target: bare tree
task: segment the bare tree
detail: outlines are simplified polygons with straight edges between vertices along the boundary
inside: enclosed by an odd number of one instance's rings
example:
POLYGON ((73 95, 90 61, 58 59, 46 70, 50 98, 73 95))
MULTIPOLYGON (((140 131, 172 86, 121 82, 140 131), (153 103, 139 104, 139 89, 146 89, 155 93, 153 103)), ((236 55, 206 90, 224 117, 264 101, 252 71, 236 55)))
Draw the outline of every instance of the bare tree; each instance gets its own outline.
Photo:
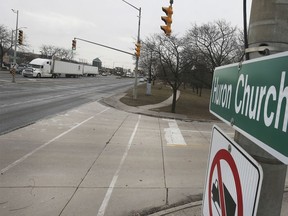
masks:
POLYGON ((153 65, 157 65, 158 71, 157 76, 164 80, 168 84, 171 86, 173 93, 172 107, 171 112, 174 113, 176 112, 176 107, 177 91, 181 85, 185 76, 184 75, 186 71, 186 66, 188 62, 181 60, 181 56, 184 49, 184 45, 183 40, 178 38, 174 36, 167 37, 163 35, 156 35, 147 39, 143 44, 148 44, 147 48, 148 53, 143 55, 151 56, 151 51, 153 54, 153 65))
POLYGON ((146 38, 148 39, 144 42, 142 42, 141 53, 141 57, 139 63, 139 65, 145 74, 149 74, 149 79, 153 79, 148 81, 152 82, 150 81, 154 80, 151 76, 155 77, 155 71, 157 70, 158 62, 159 64, 156 51, 157 50, 156 47, 155 37, 150 37, 152 38, 146 38))
POLYGON ((3 61, 3 57, 5 53, 9 51, 12 47, 11 34, 8 29, 8 28, 3 25, 0 25, 0 67, 2 67, 3 61))
POLYGON ((58 47, 51 45, 42 45, 40 48, 40 52, 43 57, 50 58, 53 56, 55 56, 61 59, 72 60, 73 56, 72 54, 72 50, 59 47, 58 47))
POLYGON ((238 61, 241 57, 243 50, 244 45, 239 39, 242 37, 239 37, 239 31, 236 27, 232 27, 230 24, 223 20, 219 20, 212 23, 210 22, 206 24, 199 26, 195 24, 192 27, 187 33, 186 36, 187 46, 191 46, 190 47, 192 51, 198 50, 202 55, 205 60, 208 64, 212 74, 215 68, 215 67, 227 64, 238 61))
POLYGON ((68 60, 72 60, 73 56, 72 51, 71 49, 60 48, 59 51, 58 56, 59 54, 59 58, 68 60))

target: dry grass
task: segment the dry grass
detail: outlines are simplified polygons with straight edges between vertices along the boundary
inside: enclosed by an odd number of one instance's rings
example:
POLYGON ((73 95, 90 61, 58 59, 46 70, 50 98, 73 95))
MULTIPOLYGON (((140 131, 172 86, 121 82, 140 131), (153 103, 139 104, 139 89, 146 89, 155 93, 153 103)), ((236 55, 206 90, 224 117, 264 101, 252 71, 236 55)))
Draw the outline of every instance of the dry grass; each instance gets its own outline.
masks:
MULTIPOLYGON (((213 120, 218 119, 211 114, 210 115, 209 109, 210 89, 202 89, 202 96, 197 95, 192 89, 188 88, 184 89, 180 88, 181 93, 176 105, 176 113, 185 115, 194 120, 213 120)), ((161 102, 165 100, 171 96, 172 92, 171 87, 165 86, 161 83, 156 83, 152 88, 152 95, 147 97, 146 92, 146 84, 138 86, 138 96, 137 100, 133 100, 133 93, 132 89, 128 91, 126 96, 121 99, 121 102, 131 106, 139 106, 151 104, 155 104, 161 102)), ((156 111, 167 112, 171 112, 171 106, 164 107, 154 110, 156 111)))
MULTIPOLYGON (((210 89, 203 89, 202 92, 202 96, 197 95, 192 89, 185 88, 187 89, 179 89, 181 93, 176 105, 176 113, 185 115, 189 117, 190 119, 199 120, 216 120, 217 118, 212 115, 209 111, 210 89)), ((171 112, 171 106, 167 106, 169 107, 163 107, 159 109, 156 111, 171 112)))
POLYGON ((120 99, 121 102, 127 105, 132 106, 140 106, 159 103, 165 100, 171 96, 172 92, 171 88, 166 86, 161 82, 156 82, 154 83, 156 84, 151 86, 151 95, 146 95, 146 83, 144 83, 140 85, 138 85, 137 90, 137 100, 133 99, 133 89, 128 90, 126 96, 120 99))

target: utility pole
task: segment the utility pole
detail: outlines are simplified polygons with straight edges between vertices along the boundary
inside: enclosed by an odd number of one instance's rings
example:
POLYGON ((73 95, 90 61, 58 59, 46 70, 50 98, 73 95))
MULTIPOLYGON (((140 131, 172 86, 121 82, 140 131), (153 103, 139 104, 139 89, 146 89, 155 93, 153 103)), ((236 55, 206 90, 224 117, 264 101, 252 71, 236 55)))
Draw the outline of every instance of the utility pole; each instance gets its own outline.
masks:
POLYGON ((152 62, 153 56, 153 52, 151 49, 150 54, 150 59, 149 68, 149 72, 148 81, 146 85, 147 85, 146 88, 146 95, 150 96, 151 94, 151 90, 152 74, 152 62))
MULTIPOLYGON (((139 57, 141 57, 137 55, 136 58, 135 76, 134 85, 133 98, 136 99, 137 99, 137 79, 138 73, 139 61, 139 57)), ((137 42, 139 44, 141 43, 140 39, 140 35, 141 19, 141 6, 138 10, 139 13, 138 18, 138 27, 137 42)))
POLYGON ((13 64, 16 65, 17 51, 17 42, 18 26, 18 19, 19 11, 17 10, 12 9, 13 12, 17 14, 16 23, 15 35, 14 46, 14 53, 13 64))
MULTIPOLYGON (((288 16, 288 0, 278 1, 280 0, 253 0, 252 4, 249 29, 248 42, 248 47, 246 51, 251 59, 288 50, 288 22, 287 24, 288 16)), ((258 207, 257 215, 265 216, 280 215, 286 175, 287 166, 254 143, 238 132, 235 132, 235 141, 239 144, 254 158, 255 158, 262 167, 264 175, 260 196, 258 207)))
MULTIPOLYGON (((139 14, 138 17, 138 29, 137 40, 137 44, 140 44, 141 43, 140 38, 141 19, 141 8, 142 7, 138 8, 135 6, 124 0, 121 0, 125 3, 137 10, 139 14)), ((135 72, 135 76, 133 92, 133 99, 137 99, 137 83, 138 69, 139 61, 139 57, 140 56, 136 55, 136 61, 135 72)))

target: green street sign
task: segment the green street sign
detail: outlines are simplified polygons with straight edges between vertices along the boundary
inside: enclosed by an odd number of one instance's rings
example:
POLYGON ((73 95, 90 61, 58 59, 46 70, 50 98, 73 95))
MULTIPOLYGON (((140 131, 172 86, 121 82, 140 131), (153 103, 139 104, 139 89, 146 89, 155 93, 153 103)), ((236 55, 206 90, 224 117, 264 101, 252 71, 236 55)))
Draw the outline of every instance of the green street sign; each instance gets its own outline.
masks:
POLYGON ((287 133, 288 129, 288 51, 282 53, 246 61, 241 64, 233 64, 216 68, 214 72, 210 102, 210 112, 225 122, 232 125, 238 131, 284 163, 288 165, 288 137, 287 133))

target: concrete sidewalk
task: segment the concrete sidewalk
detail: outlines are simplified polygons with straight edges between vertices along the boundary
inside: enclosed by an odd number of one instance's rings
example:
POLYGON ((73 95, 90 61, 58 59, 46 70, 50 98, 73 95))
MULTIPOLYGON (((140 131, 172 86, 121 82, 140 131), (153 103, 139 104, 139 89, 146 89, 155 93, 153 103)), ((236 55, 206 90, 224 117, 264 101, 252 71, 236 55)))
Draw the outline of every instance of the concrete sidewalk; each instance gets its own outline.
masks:
MULTIPOLYGON (((137 107, 128 106, 124 104, 120 101, 120 98, 124 97, 125 93, 114 95, 112 97, 106 98, 101 100, 102 103, 120 110, 124 110, 124 111, 133 113, 164 118, 168 118, 187 121, 193 121, 193 120, 184 115, 172 113, 158 112, 152 110, 160 107, 164 107, 170 105, 172 101, 172 96, 162 103, 137 107)), ((149 214, 149 216, 202 216, 202 200, 189 203, 171 207, 167 206, 167 208, 163 210, 158 211, 152 214, 149 214)), ((286 187, 284 191, 282 203, 281 216, 285 216, 288 215, 288 187, 286 187)), ((286 184, 288 186, 287 176, 286 178, 286 184)), ((179 97, 180 91, 177 97, 179 97)))
MULTIPOLYGON (((172 96, 170 97, 166 100, 162 102, 157 104, 141 106, 137 107, 129 106, 121 102, 120 99, 126 95, 126 93, 122 93, 120 94, 114 95, 108 98, 103 98, 100 102, 117 109, 132 113, 139 114, 143 114, 149 116, 153 116, 161 118, 168 118, 180 120, 188 120, 186 121, 192 120, 185 115, 183 115, 175 113, 160 112, 152 111, 152 109, 154 109, 171 105, 172 101, 172 96)), ((180 92, 178 92, 177 96, 177 100, 179 98, 180 94, 180 92)))

